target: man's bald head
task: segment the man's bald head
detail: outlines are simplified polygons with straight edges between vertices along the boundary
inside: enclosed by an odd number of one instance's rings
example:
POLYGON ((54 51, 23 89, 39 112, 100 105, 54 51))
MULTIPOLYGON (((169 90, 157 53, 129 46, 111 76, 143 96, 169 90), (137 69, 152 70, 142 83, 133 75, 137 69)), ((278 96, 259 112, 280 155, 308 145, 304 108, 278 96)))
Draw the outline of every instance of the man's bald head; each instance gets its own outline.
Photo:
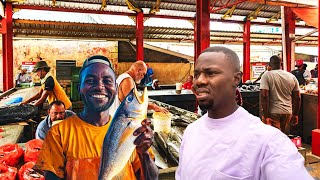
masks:
POLYGON ((234 72, 239 72, 240 70, 240 61, 238 55, 232 50, 228 48, 220 46, 213 46, 215 47, 210 47, 206 49, 201 53, 204 54, 202 53, 217 52, 221 52, 225 54, 227 62, 228 60, 230 64, 234 69, 234 72))
POLYGON ((135 63, 131 65, 130 69, 127 71, 137 84, 139 84, 141 80, 142 80, 145 75, 147 71, 147 65, 142 61, 136 61, 135 63))
POLYGON ((131 71, 131 69, 134 70, 138 70, 143 69, 141 70, 147 69, 147 65, 142 61, 137 61, 133 64, 132 65, 130 68, 131 71))

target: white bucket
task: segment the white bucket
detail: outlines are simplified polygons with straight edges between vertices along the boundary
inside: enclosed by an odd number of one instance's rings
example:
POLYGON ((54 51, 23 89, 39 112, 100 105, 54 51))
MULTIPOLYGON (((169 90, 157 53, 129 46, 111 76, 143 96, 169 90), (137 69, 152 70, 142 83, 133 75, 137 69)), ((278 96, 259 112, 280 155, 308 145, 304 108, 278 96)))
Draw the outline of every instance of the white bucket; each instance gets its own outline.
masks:
POLYGON ((165 133, 169 133, 171 130, 171 122, 172 114, 170 113, 164 114, 166 113, 158 112, 154 112, 152 118, 153 116, 154 132, 159 132, 161 131, 165 133))
POLYGON ((176 83, 176 92, 177 94, 181 94, 182 87, 182 83, 176 83))

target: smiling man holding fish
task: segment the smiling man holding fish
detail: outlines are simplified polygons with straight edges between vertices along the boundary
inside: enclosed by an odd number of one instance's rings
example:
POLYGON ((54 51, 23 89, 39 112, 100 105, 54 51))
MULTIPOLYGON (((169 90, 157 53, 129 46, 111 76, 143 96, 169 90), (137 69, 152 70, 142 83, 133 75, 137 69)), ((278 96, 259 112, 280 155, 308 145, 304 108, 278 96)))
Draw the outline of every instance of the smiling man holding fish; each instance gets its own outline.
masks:
POLYGON ((309 180, 313 179, 308 173, 304 166, 304 159, 295 146, 286 135, 276 128, 266 125, 257 117, 250 114, 236 103, 235 96, 236 87, 239 83, 241 78, 239 58, 235 52, 227 48, 217 46, 210 47, 203 51, 196 62, 194 72, 194 79, 192 89, 202 109, 206 109, 209 111, 199 119, 188 126, 184 133, 180 150, 179 165, 176 175, 176 180, 241 180, 309 180))
POLYGON ((45 140, 37 163, 36 168, 44 171, 46 179, 73 179, 82 180, 101 179, 157 179, 158 174, 158 170, 148 151, 152 143, 153 133, 149 126, 151 121, 140 119, 145 117, 141 114, 146 110, 147 105, 145 105, 145 110, 135 109, 141 107, 145 104, 144 101, 139 99, 131 92, 126 101, 121 107, 119 111, 112 119, 108 110, 115 98, 117 91, 115 80, 115 74, 110 61, 105 56, 92 56, 85 61, 80 72, 80 84, 79 91, 84 103, 84 110, 78 114, 68 118, 57 125, 51 128, 45 140), (133 119, 126 120, 127 124, 124 125, 118 122, 125 122, 123 118, 127 118, 138 111, 139 117, 139 125, 132 126, 133 119), (124 145, 128 147, 128 159, 119 158, 119 154, 126 156, 123 150, 124 145), (132 105, 131 102, 138 102, 142 105, 132 105), (125 141, 129 138, 134 139, 131 141, 125 141), (105 176, 106 172, 112 176, 105 176), (130 147, 133 151, 129 151, 130 147), (118 162, 125 161, 125 163, 118 162), (125 114, 120 113, 125 112, 125 114))

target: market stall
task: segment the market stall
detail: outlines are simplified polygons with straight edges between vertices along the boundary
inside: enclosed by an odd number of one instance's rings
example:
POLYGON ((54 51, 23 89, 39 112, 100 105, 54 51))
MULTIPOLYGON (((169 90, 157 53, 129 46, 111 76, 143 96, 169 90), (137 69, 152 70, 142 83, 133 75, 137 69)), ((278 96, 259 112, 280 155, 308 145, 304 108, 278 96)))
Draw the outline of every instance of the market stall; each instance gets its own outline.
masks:
POLYGON ((23 100, 31 97, 38 93, 40 86, 33 87, 25 88, 17 87, 13 88, 1 94, 0 99, 0 146, 9 143, 17 143, 23 140, 29 139, 33 137, 33 131, 35 130, 34 121, 30 120, 38 113, 38 108, 31 105, 20 106, 20 104, 23 100))

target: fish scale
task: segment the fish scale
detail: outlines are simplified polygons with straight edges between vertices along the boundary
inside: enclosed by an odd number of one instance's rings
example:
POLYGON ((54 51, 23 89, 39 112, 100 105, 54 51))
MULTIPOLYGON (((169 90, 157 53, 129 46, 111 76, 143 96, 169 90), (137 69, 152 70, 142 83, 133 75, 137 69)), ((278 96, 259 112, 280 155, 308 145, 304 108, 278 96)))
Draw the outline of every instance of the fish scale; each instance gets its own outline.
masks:
POLYGON ((137 136, 133 136, 133 132, 139 127, 141 126, 141 122, 146 118, 147 112, 148 102, 147 89, 145 88, 141 100, 138 96, 137 90, 134 88, 126 97, 120 105, 117 110, 112 120, 108 131, 105 137, 103 144, 99 174, 99 180, 105 180, 118 179, 119 176, 121 176, 121 172, 125 166, 128 162, 136 146, 133 143, 137 136))

